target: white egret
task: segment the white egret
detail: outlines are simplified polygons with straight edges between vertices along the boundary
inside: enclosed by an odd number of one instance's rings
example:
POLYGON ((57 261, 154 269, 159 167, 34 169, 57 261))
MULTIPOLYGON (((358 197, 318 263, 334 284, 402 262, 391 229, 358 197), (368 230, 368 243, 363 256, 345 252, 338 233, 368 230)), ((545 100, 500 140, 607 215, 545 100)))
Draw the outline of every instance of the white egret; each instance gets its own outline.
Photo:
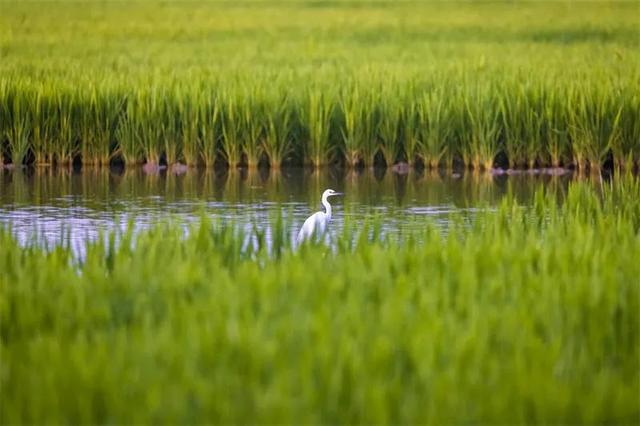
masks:
POLYGON ((332 208, 328 201, 328 197, 338 195, 342 195, 342 193, 338 193, 331 189, 326 189, 323 194, 321 202, 325 209, 325 212, 320 211, 315 213, 306 219, 297 236, 297 243, 299 244, 314 235, 322 235, 326 229, 327 223, 331 220, 332 214, 332 208))

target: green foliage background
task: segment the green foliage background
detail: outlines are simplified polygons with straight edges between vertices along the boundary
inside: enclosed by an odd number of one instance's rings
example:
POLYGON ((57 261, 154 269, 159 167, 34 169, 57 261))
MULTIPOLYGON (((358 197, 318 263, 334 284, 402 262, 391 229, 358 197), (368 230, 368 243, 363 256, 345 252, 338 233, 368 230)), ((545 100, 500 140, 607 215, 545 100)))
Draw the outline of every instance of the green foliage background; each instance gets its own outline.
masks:
POLYGON ((23 2, 3 1, 0 28, 0 120, 6 161, 22 162, 31 157, 38 163, 68 163, 79 154, 85 164, 106 164, 115 156, 130 164, 160 161, 213 165, 217 159, 232 165, 266 163, 277 168, 283 163, 322 165, 337 160, 349 165, 417 161, 430 166, 449 165, 456 160, 475 168, 489 168, 498 154, 504 154, 511 167, 574 165, 599 169, 610 155, 618 167, 630 167, 639 160, 640 124, 638 21, 640 13, 636 2, 212 2, 23 2))

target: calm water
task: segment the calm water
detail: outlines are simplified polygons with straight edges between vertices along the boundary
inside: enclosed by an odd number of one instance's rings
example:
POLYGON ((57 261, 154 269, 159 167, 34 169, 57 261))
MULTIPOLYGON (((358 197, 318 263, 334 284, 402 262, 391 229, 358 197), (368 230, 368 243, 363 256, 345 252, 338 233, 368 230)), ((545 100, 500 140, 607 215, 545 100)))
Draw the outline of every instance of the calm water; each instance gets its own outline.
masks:
POLYGON ((334 209, 333 231, 339 229, 346 215, 357 222, 377 213, 384 217, 384 231, 396 230, 400 223, 420 226, 420 218, 428 217, 445 227, 451 211, 461 211, 472 215, 478 208, 497 205, 509 190, 524 204, 529 203, 536 188, 544 185, 563 194, 566 190, 571 177, 531 176, 499 176, 429 172, 400 175, 387 170, 367 170, 360 172, 329 170, 317 172, 297 170, 279 172, 257 171, 237 171, 221 174, 212 171, 192 170, 182 175, 167 173, 148 175, 141 170, 109 170, 91 169, 82 171, 41 169, 0 171, 0 224, 10 225, 20 241, 27 241, 36 233, 50 242, 57 242, 67 235, 76 246, 88 238, 94 238, 100 230, 122 227, 133 217, 137 227, 143 228, 164 219, 175 217, 188 221, 196 220, 201 213, 246 226, 250 223, 266 226, 269 216, 282 209, 291 223, 292 239, 305 217, 320 209, 320 195, 327 187, 345 193, 344 197, 331 198, 334 209))

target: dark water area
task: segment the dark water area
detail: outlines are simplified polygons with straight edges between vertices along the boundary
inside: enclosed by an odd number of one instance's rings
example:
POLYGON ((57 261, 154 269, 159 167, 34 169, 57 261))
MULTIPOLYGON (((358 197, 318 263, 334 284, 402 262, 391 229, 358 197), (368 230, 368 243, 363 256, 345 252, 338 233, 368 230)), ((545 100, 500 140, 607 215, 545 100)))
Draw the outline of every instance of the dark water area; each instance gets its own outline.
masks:
POLYGON ((291 230, 292 240, 305 218, 321 208, 320 200, 322 192, 329 187, 345 194, 331 199, 334 215, 329 231, 335 233, 340 229, 346 217, 355 224, 376 215, 382 218, 383 232, 392 232, 402 226, 424 226, 424 218, 445 228, 453 211, 472 216, 478 209, 495 207, 510 192, 524 205, 531 204, 536 189, 544 186, 562 197, 572 179, 571 175, 559 176, 526 175, 514 176, 447 172, 443 171, 401 174, 386 170, 351 171, 335 169, 315 171, 296 169, 280 171, 256 170, 238 170, 223 173, 194 169, 180 175, 164 172, 148 175, 141 169, 86 169, 82 170, 36 168, 0 171, 0 226, 9 226, 20 241, 27 242, 35 235, 51 244, 67 240, 78 246, 86 239, 95 238, 101 230, 124 228, 130 220, 140 229, 174 217, 188 223, 197 220, 204 214, 219 221, 248 227, 254 225, 268 227, 270 219, 282 211, 291 230))

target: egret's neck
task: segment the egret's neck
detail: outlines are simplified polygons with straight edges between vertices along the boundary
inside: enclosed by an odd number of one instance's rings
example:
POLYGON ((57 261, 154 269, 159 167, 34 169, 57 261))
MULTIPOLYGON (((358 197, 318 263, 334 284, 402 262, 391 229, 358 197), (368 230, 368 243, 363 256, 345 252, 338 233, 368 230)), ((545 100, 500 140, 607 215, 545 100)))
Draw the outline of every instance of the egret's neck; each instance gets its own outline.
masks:
POLYGON ((331 206, 328 201, 327 197, 323 197, 322 199, 322 203, 325 208, 325 212, 327 219, 331 219, 332 214, 332 210, 331 206))

